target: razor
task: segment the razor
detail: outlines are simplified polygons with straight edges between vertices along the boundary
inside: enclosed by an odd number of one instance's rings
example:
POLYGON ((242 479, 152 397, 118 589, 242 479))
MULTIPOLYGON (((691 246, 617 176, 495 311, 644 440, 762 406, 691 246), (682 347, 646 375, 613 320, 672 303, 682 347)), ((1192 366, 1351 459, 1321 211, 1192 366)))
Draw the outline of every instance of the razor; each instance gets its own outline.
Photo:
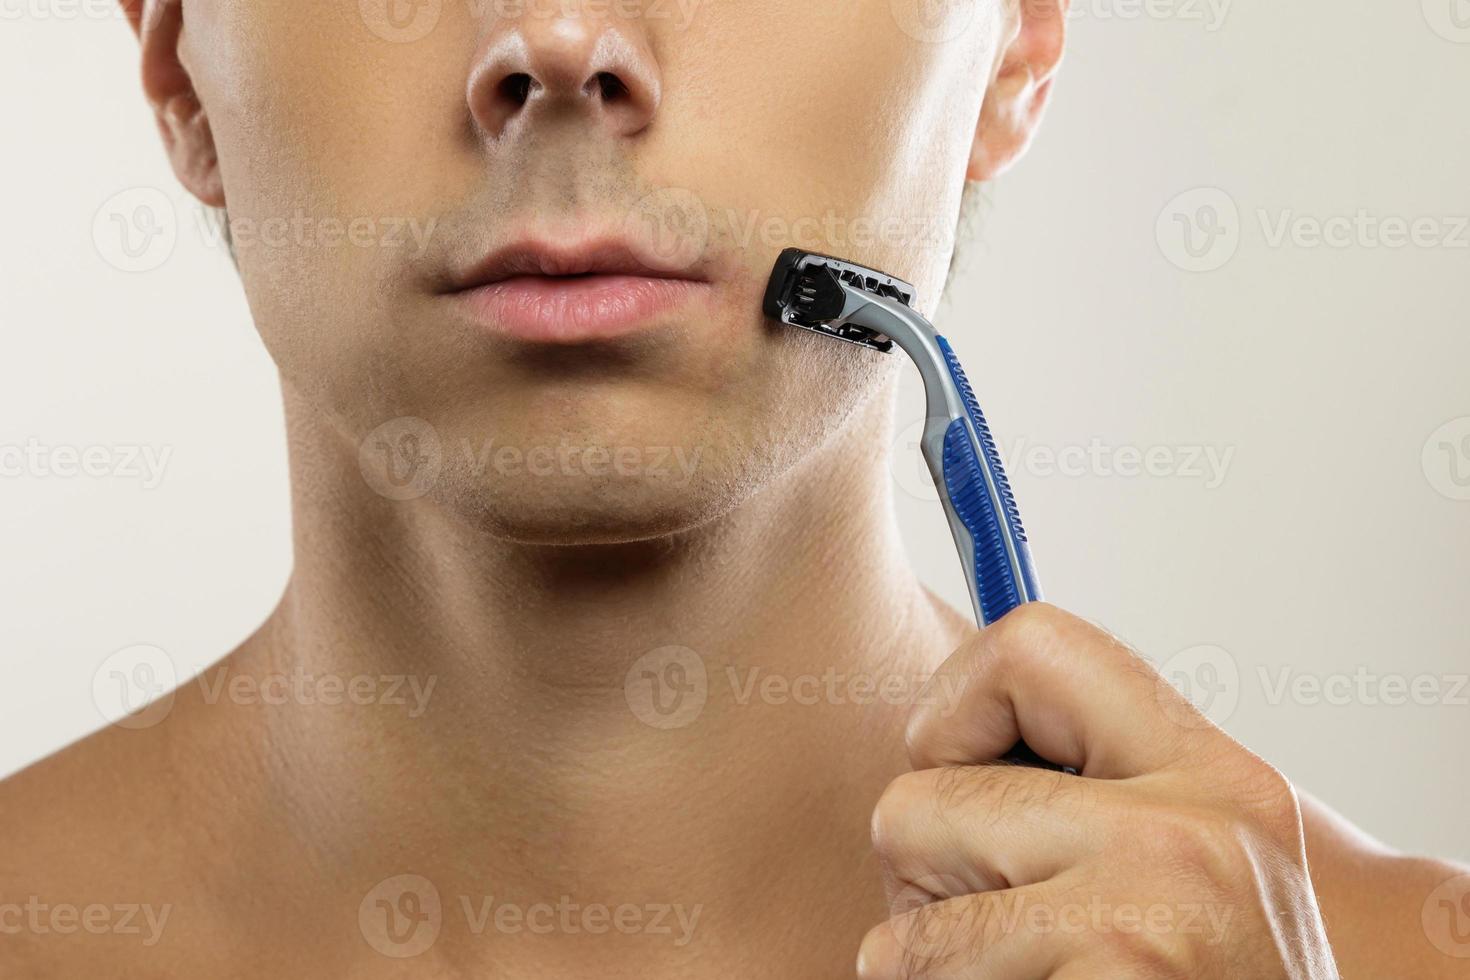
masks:
MULTIPOLYGON (((1042 598, 1024 526, 994 438, 971 386, 949 342, 912 305, 915 289, 903 280, 848 261, 794 248, 785 250, 776 263, 764 299, 764 314, 785 324, 887 354, 896 345, 915 363, 922 377, 928 407, 920 447, 940 497, 965 574, 976 622, 984 628, 1022 604, 1042 598)), ((1021 744, 1007 757, 1013 761, 1053 767, 1021 744)))

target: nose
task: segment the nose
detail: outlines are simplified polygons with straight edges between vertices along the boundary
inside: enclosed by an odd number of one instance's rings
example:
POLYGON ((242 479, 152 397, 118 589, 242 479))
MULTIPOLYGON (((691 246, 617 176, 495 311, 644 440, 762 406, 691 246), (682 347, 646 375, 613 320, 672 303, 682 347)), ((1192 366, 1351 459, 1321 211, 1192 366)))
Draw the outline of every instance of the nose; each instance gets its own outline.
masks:
POLYGON ((577 115, 615 136, 633 136, 647 128, 656 115, 662 94, 659 67, 643 36, 603 17, 580 10, 574 14, 503 17, 482 42, 470 75, 467 96, 473 118, 489 139, 498 139, 533 115, 561 112, 577 115))

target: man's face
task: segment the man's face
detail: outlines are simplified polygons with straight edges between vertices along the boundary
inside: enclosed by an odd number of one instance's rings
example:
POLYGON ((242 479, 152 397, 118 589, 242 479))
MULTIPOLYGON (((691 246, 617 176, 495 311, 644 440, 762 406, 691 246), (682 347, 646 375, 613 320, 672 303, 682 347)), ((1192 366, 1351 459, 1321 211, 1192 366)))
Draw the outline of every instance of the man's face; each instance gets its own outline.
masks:
POLYGON ((762 317, 761 297, 777 254, 792 245, 872 264, 916 284, 920 306, 932 312, 946 273, 967 163, 1004 13, 999 3, 884 0, 185 0, 181 55, 210 123, 244 284, 255 319, 293 397, 332 420, 350 451, 407 475, 417 461, 432 469, 429 498, 499 534, 534 541, 628 540, 688 528, 725 512, 819 447, 859 404, 886 390, 898 360, 778 325, 762 317), (479 263, 500 250, 529 244, 574 249, 591 241, 618 244, 665 275, 692 279, 611 336, 528 337, 497 321, 507 307, 467 288, 479 263))

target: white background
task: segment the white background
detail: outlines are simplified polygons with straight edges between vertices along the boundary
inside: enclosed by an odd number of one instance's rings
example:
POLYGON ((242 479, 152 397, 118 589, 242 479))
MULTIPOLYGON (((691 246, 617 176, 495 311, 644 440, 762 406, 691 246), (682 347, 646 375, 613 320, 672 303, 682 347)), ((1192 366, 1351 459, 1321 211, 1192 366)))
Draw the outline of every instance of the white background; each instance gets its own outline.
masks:
MULTIPOLYGON (((1105 623, 1215 700, 1205 703, 1232 733, 1376 834, 1408 849, 1470 858, 1470 704, 1470 596, 1470 248, 1470 233, 1450 219, 1470 214, 1470 5, 1463 0, 1336 0, 1332 3, 1076 0, 1072 49, 1047 128, 1028 162, 990 191, 941 325, 956 341, 1006 448, 1050 599, 1105 623), (1426 218, 1437 243, 1387 248, 1394 223, 1426 218), (1312 243, 1312 225, 1363 214, 1343 247, 1312 243), (1130 451, 1156 448, 1163 475, 1120 475, 1130 451), (1229 461, 1217 486, 1189 457, 1208 448, 1229 461), (1040 454, 1070 450, 1083 471, 1057 472, 1040 454), (1416 681, 1436 704, 1388 704, 1416 681), (1319 697, 1291 694, 1300 678, 1330 681, 1319 697)), ((101 724, 92 677, 111 652, 138 642, 162 646, 186 672, 207 665, 245 637, 269 613, 289 570, 287 493, 278 389, 228 262, 169 175, 137 85, 134 41, 108 4, 0 0, 0 131, 6 135, 0 186, 0 445, 144 447, 171 455, 156 487, 130 476, 0 475, 0 775, 21 768, 101 724), (160 268, 131 274, 106 261, 107 220, 160 196, 177 244, 160 268)), ((900 488, 902 515, 925 578, 963 605, 957 562, 934 505, 900 488)), ((900 452, 899 488, 923 486, 913 458, 900 452)))

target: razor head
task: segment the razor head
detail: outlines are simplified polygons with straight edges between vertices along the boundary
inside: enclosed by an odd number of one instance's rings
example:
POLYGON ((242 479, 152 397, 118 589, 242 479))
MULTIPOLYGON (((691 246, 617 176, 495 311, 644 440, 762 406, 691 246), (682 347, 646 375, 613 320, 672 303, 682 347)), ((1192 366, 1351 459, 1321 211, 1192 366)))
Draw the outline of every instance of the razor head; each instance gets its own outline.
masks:
POLYGON ((906 282, 873 269, 837 258, 795 248, 787 248, 776 262, 765 296, 764 311, 766 315, 781 322, 886 353, 892 350, 893 342, 883 335, 865 328, 840 322, 848 298, 845 287, 894 300, 907 306, 912 304, 915 289, 906 282))

